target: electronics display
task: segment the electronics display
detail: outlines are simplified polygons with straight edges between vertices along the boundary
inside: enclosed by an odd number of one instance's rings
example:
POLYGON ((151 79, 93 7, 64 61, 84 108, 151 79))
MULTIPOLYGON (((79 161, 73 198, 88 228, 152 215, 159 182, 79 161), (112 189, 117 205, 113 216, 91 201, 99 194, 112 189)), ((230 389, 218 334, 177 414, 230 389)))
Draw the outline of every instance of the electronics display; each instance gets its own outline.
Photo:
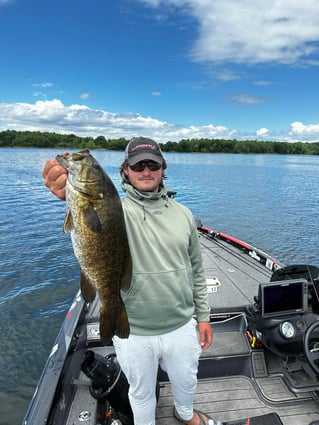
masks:
POLYGON ((258 296, 261 313, 261 317, 265 318, 296 314, 301 314, 306 312, 308 308, 308 282, 304 279, 294 279, 292 280, 286 280, 263 283, 259 285, 259 292, 258 296))

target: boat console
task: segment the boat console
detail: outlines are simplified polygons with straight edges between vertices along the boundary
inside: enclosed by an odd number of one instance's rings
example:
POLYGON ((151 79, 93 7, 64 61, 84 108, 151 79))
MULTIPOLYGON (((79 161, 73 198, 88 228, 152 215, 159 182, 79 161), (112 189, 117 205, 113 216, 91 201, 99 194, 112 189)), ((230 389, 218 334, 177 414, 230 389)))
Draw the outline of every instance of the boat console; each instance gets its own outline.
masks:
POLYGON ((265 283, 259 284, 259 292, 257 301, 256 318, 256 337, 273 352, 285 357, 289 355, 302 353, 303 345, 303 335, 307 327, 308 319, 307 315, 308 309, 308 282, 304 279, 296 279, 265 283))
POLYGON ((255 303, 249 307, 248 320, 249 326, 257 341, 272 353, 282 358, 286 365, 288 372, 292 363, 295 370, 297 365, 318 380, 319 374, 319 270, 316 266, 300 265, 293 265, 277 270, 272 276, 270 282, 259 283, 258 294, 255 298, 255 303))

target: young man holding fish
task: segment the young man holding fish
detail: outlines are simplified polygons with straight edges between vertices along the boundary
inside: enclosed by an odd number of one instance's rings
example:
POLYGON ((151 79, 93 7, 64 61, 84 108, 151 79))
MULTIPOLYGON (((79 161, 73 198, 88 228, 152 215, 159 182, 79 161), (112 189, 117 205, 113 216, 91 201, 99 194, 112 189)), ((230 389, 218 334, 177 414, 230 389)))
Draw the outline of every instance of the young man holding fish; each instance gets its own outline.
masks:
MULTIPOLYGON (((213 334, 209 319, 210 310, 207 299, 207 290, 197 230, 191 212, 185 207, 169 197, 163 182, 167 165, 159 146, 154 140, 142 137, 131 139, 126 148, 124 160, 121 166, 122 188, 126 194, 122 202, 126 228, 133 265, 131 287, 126 291, 121 292, 129 320, 130 334, 128 338, 121 338, 115 334, 113 341, 119 363, 130 384, 129 397, 134 416, 134 425, 155 425, 156 396, 155 392, 158 364, 167 372, 171 383, 175 406, 174 413, 177 419, 188 425, 218 425, 209 415, 192 408, 196 390, 198 363, 201 349, 207 349, 212 343, 213 334), (194 312, 197 320, 193 318, 194 312)), ((46 185, 59 199, 65 199, 65 188, 68 172, 55 160, 49 160, 45 166, 43 173, 46 185)))

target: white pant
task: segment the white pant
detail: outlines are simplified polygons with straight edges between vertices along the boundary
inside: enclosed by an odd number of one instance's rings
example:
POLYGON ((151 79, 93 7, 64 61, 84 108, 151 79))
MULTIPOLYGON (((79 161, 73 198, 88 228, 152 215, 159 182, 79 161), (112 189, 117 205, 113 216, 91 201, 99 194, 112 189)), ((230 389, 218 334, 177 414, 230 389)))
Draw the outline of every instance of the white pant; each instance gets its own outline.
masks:
POLYGON ((191 420, 193 413, 193 405, 197 384, 197 378, 198 362, 201 351, 197 329, 197 322, 193 318, 187 324, 174 331, 164 334, 153 336, 130 335, 128 339, 122 339, 116 336, 112 338, 119 363, 130 384, 129 393, 130 402, 134 416, 134 425, 155 425, 156 396, 155 392, 158 368, 158 364, 166 371, 170 380, 176 409, 182 419, 191 420))

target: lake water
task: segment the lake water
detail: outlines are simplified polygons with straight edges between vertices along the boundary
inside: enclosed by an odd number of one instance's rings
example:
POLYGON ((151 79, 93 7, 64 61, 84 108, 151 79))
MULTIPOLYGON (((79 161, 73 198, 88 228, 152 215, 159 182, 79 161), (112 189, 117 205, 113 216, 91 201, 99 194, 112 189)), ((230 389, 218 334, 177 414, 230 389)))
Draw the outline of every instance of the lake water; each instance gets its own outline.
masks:
MULTIPOLYGON (((21 149, 0 149, 1 160, 0 171, 1 193, 0 226, 0 419, 1 425, 17 425, 21 423, 50 350, 69 306, 78 288, 79 270, 73 253, 69 236, 61 234, 66 203, 58 200, 44 187, 41 172, 47 159, 59 154, 58 150, 21 149)), ((168 164, 166 185, 178 192, 176 199, 190 208, 196 218, 200 218, 205 225, 237 237, 267 252, 285 263, 305 263, 319 265, 319 233, 318 229, 319 183, 319 156, 204 154, 170 154, 165 154, 168 164)), ((105 168, 121 193, 118 169, 123 157, 122 152, 96 151, 94 155, 105 168)))

